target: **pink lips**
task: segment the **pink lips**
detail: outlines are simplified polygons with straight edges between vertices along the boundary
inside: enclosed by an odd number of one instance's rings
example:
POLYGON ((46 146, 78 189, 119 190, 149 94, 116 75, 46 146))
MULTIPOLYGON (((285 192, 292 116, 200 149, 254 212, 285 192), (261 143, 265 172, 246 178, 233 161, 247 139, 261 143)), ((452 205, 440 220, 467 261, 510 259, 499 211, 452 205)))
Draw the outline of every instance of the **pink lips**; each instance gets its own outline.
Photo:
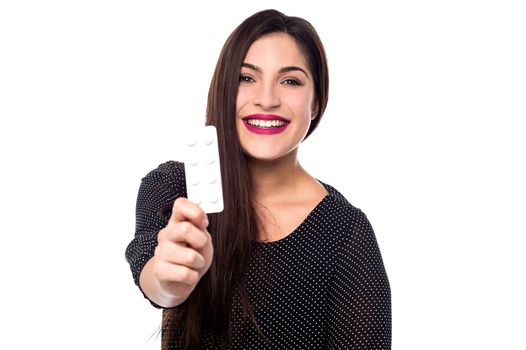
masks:
POLYGON ((272 135, 277 134, 283 132, 290 123, 290 121, 280 116, 271 114, 253 114, 242 118, 244 124, 248 130, 254 133, 262 135, 272 135), (275 120, 284 122, 285 124, 281 126, 261 127, 249 124, 248 121, 252 119, 263 120, 267 121, 268 120, 275 120))

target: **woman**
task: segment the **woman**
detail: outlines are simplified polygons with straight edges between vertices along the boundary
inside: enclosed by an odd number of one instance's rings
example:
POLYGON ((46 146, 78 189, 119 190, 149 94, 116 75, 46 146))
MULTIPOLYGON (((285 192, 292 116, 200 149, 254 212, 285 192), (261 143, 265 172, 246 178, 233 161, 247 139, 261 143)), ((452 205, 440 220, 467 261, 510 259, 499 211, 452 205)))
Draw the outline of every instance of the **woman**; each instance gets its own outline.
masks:
POLYGON ((391 317, 389 284, 373 231, 365 215, 332 187, 318 181, 302 168, 297 159, 298 146, 316 127, 324 112, 328 97, 328 72, 324 49, 315 29, 302 18, 285 16, 273 9, 254 14, 238 26, 227 40, 220 55, 210 87, 206 123, 217 127, 224 195, 224 212, 207 216, 198 206, 186 199, 183 164, 172 161, 161 165, 143 179, 138 195, 136 234, 126 253, 136 282, 144 294, 155 306, 163 308, 163 349, 227 348, 238 349, 318 349, 322 348, 355 349, 390 349, 391 333, 391 317))

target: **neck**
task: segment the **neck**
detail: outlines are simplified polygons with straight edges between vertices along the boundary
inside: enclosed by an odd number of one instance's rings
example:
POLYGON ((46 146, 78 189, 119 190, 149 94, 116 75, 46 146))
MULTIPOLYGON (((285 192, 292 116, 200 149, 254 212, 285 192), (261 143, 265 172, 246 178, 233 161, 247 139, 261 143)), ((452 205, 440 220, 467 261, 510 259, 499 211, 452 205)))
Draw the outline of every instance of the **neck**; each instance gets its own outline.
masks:
POLYGON ((253 185, 253 189, 256 201, 260 203, 265 203, 271 201, 276 197, 280 197, 285 193, 289 193, 296 188, 299 180, 307 174, 297 160, 297 149, 279 159, 271 161, 267 161, 249 160, 249 166, 252 177, 253 185))

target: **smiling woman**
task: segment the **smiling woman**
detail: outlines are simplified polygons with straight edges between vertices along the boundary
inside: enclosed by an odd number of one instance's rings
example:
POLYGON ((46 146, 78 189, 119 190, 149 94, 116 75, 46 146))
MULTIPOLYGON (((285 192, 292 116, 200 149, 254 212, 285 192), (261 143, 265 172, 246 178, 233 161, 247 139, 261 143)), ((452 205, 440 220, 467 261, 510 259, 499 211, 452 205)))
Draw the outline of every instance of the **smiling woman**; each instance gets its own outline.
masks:
POLYGON ((317 180, 300 165, 297 155, 299 145, 316 127, 324 113, 328 98, 328 69, 323 46, 314 28, 304 19, 285 15, 273 9, 255 13, 238 26, 226 41, 218 61, 209 92, 206 123, 217 127, 224 195, 224 212, 206 215, 200 207, 186 199, 183 164, 171 161, 161 165, 144 178, 138 195, 136 234, 126 252, 136 284, 155 307, 163 307, 163 349, 266 349, 391 349, 391 309, 389 284, 374 233, 365 215, 350 203, 334 188, 317 180))

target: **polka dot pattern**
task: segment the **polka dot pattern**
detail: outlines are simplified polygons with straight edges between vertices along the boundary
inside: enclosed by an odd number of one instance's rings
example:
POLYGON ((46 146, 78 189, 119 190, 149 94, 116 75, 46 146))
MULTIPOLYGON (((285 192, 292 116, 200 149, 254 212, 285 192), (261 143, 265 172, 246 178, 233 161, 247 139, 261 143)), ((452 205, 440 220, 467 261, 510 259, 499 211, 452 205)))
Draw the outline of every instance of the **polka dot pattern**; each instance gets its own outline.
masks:
MULTIPOLYGON (((391 300, 389 284, 379 249, 372 227, 363 212, 352 206, 334 187, 324 184, 329 193, 291 234, 276 242, 255 242, 250 256, 261 259, 263 270, 258 272, 253 258, 248 275, 248 291, 257 321, 266 339, 250 326, 248 332, 234 331, 232 349, 391 349, 391 300)), ((127 248, 126 255, 137 286, 139 273, 154 251, 157 233, 167 222, 158 215, 160 209, 169 206, 176 198, 185 195, 183 164, 174 162, 167 162, 148 174, 143 180, 138 194, 136 235, 127 248)), ((232 304, 234 330, 242 329, 241 302, 235 297, 232 304)), ((201 349, 212 349, 211 345, 207 337, 201 341, 201 349)))

